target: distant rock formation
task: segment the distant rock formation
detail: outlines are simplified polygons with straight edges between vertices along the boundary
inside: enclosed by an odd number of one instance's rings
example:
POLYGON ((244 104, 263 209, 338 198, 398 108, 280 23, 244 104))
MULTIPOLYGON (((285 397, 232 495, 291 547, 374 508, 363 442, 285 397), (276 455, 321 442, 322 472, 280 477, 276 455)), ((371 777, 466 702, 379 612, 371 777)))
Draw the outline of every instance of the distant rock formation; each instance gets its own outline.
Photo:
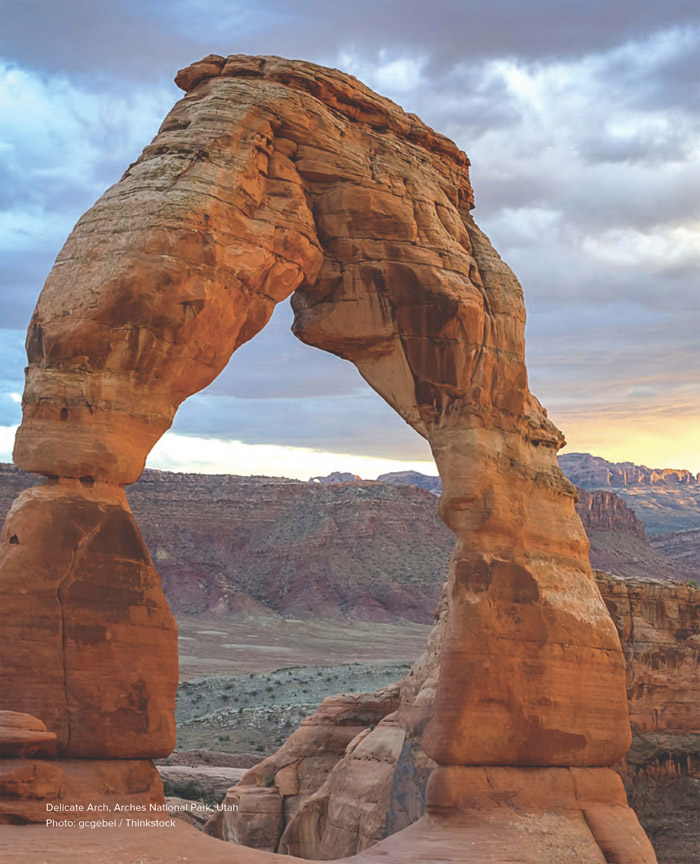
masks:
POLYGON ((310 482, 315 482, 323 484, 358 482, 362 482, 362 478, 358 475, 346 472, 333 472, 324 476, 317 476, 310 478, 310 482))
POLYGON ((620 497, 609 491, 589 492, 579 487, 576 509, 588 534, 601 530, 620 532, 633 535, 642 541, 646 540, 643 522, 637 518, 635 514, 620 497))
POLYGON ((426 475, 416 471, 403 471, 401 472, 392 472, 383 474, 377 477, 378 481, 395 485, 401 485, 405 484, 414 485, 427 490, 436 495, 440 495, 441 491, 441 482, 439 476, 426 475))
POLYGON ((587 454, 574 453, 558 457, 560 466, 569 479, 579 487, 588 490, 612 490, 625 500, 627 504, 644 523, 647 537, 660 534, 700 529, 700 480, 689 471, 673 469, 652 469, 627 462, 615 463, 587 454))
POLYGON ((569 479, 578 486, 588 489, 597 489, 605 486, 618 487, 644 485, 656 485, 674 487, 681 485, 700 486, 700 475, 695 475, 689 471, 680 469, 654 469, 628 462, 614 463, 587 453, 567 453, 559 456, 559 464, 569 479))

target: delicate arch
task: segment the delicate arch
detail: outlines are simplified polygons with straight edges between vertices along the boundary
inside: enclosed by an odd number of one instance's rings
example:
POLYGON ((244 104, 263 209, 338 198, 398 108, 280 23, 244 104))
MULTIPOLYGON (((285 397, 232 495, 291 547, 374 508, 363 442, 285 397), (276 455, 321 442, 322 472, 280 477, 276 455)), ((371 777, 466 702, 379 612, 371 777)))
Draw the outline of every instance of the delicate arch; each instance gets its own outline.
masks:
POLYGON ((20 496, 7 520, 3 540, 3 583, 13 637, 6 646, 4 698, 9 707, 45 716, 66 756, 149 757, 167 754, 174 744, 172 714, 176 677, 175 629, 157 578, 128 510, 122 487, 140 477, 148 452, 171 423, 179 403, 214 380, 236 348, 264 327, 276 303, 293 294, 296 336, 353 362, 370 385, 430 443, 443 481, 440 514, 458 538, 450 573, 448 629, 434 714, 424 736, 425 751, 441 765, 613 765, 629 745, 623 658, 615 631, 590 575, 585 534, 574 510, 574 490, 557 468, 556 453, 564 440, 528 389, 524 357, 524 308, 521 287, 473 221, 467 158, 454 144, 344 73, 273 58, 211 57, 181 72, 177 82, 187 91, 137 162, 77 223, 46 282, 29 329, 27 381, 14 459, 21 468, 48 476, 49 482, 20 496))

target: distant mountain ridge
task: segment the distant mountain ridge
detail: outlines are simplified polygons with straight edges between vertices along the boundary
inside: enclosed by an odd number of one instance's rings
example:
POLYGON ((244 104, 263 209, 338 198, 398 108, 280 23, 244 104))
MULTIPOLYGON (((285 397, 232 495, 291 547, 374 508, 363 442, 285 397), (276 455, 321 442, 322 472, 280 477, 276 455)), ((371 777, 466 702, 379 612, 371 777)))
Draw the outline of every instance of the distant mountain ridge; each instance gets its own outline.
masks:
MULTIPOLYGON (((664 579, 697 579, 700 572, 700 484, 691 472, 677 469, 650 469, 630 463, 612 463, 589 454, 566 454, 560 458, 560 467, 578 488, 579 498, 576 507, 591 542, 591 563, 595 568, 632 578, 653 576, 664 579)), ((397 485, 411 484, 439 496, 441 490, 440 477, 414 471, 382 474, 376 481, 397 485)), ((355 476, 336 473, 320 480, 324 482, 359 482, 355 476)))
MULTIPOLYGON (((614 463, 587 453, 565 453, 558 458, 562 470, 577 487, 591 491, 610 490, 625 500, 628 505, 644 523, 647 535, 654 544, 653 536, 679 532, 683 533, 700 529, 700 476, 686 470, 650 468, 629 462, 614 463)), ((688 535, 678 541, 688 543, 695 548, 690 554, 694 558, 700 557, 700 546, 688 535)))
POLYGON ((673 488, 680 486, 700 486, 700 474, 696 475, 684 469, 653 468, 628 462, 615 463, 587 453, 567 453, 559 456, 559 465, 568 478, 577 486, 587 489, 597 489, 607 486, 616 487, 639 486, 662 486, 673 488))
MULTIPOLYGON (((351 474, 336 474, 306 482, 282 478, 192 474, 147 470, 139 481, 126 489, 129 502, 161 577, 169 603, 176 614, 254 616, 278 614, 284 617, 330 619, 341 617, 388 622, 404 620, 431 623, 454 546, 454 536, 438 517, 436 496, 440 490, 439 477, 413 472, 392 472, 375 481, 364 481, 351 474)), ((646 541, 644 525, 619 496, 628 487, 580 492, 577 508, 591 541, 591 565, 622 577, 697 579, 700 532, 691 530, 669 536, 655 549, 646 541)), ((18 493, 41 480, 10 465, 0 465, 0 517, 4 516, 18 493)))
POLYGON ((409 484, 417 486, 426 490, 436 495, 440 495, 441 491, 441 481, 439 476, 427 475, 417 471, 405 471, 401 472, 392 472, 383 474, 377 477, 377 481, 397 485, 409 484))
MULTIPOLYGON (((321 483, 270 477, 193 474, 146 470, 140 480, 126 489, 130 506, 161 578, 168 601, 175 614, 269 615, 275 613, 285 617, 331 619, 342 617, 374 622, 410 621, 431 624, 454 544, 454 536, 439 518, 435 498, 424 489, 367 481, 321 483)), ((0 519, 4 516, 18 493, 42 480, 10 465, 0 465, 0 519)))

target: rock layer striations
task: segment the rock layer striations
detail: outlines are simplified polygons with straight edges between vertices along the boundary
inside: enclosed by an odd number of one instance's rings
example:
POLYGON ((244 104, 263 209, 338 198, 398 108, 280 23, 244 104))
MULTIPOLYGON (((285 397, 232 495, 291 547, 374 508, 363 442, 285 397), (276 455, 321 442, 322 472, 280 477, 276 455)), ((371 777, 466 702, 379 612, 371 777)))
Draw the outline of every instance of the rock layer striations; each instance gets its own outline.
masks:
MULTIPOLYGON (((55 262, 29 327, 27 379, 14 457, 20 467, 49 477, 47 485, 23 494, 12 509, 3 532, 4 578, 15 633, 7 655, 9 708, 38 714, 35 703, 58 699, 46 723, 63 737, 65 752, 93 756, 159 755, 172 744, 168 724, 174 680, 174 629, 120 488, 140 477, 148 451, 169 426, 180 402, 212 381, 238 347, 264 327, 276 303, 292 295, 297 337, 354 363, 367 382, 430 444, 443 483, 438 513, 457 536, 449 577, 446 631, 432 716, 423 735, 423 749, 437 764, 428 793, 428 819, 406 829, 419 845, 447 830, 466 812, 485 861, 492 834, 507 826, 506 846, 543 861, 537 836, 553 835, 552 860, 600 860, 652 861, 653 853, 610 769, 629 747, 624 665, 619 639, 589 571, 586 536, 574 509, 575 490, 558 469, 555 455, 564 440, 528 389, 524 355, 524 307, 521 286, 473 221, 467 157, 451 142, 348 76, 321 67, 273 58, 211 56, 181 72, 176 81, 186 92, 137 162, 80 220, 55 262), (31 661, 37 610, 55 656, 50 667, 31 661), (67 522, 56 566, 50 549, 60 519, 67 522), (115 738, 116 718, 130 733, 123 745, 115 738), (503 804, 506 790, 517 789, 517 806, 503 804), (114 582, 100 583, 111 565, 119 575, 114 582)), ((398 834, 384 842, 395 851, 398 834)))

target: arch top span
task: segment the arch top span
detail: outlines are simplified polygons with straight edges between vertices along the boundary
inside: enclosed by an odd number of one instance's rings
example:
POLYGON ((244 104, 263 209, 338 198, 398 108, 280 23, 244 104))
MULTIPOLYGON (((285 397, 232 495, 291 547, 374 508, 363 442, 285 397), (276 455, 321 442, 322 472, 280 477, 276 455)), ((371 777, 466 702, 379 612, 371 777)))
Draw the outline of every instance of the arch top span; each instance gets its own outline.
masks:
POLYGON ((466 156, 448 139, 343 73, 280 58, 209 57, 178 74, 178 83, 188 91, 164 121, 157 136, 120 180, 81 218, 58 257, 36 307, 27 342, 29 361, 23 419, 14 456, 20 466, 46 475, 86 476, 120 484, 136 481, 153 444, 170 425, 179 403, 214 380, 237 347, 265 326, 275 304, 296 291, 294 332, 303 340, 355 362, 364 378, 421 434, 450 423, 451 415, 495 413, 534 420, 543 443, 556 447, 562 439, 527 393, 524 359, 524 310, 520 286, 470 218, 473 199, 466 156))
MULTIPOLYGON (((434 711, 424 735, 425 751, 440 765, 600 766, 614 764, 629 745, 623 658, 615 630, 591 577, 586 536, 574 509, 574 490, 558 469, 555 455, 564 438, 529 391, 524 356, 525 313, 521 286, 473 220, 468 158, 453 143, 342 72, 273 57, 209 57, 179 73, 177 81, 186 91, 140 157, 77 223, 46 282, 29 328, 27 381, 14 459, 22 468, 60 479, 13 510, 11 524, 60 511, 66 496, 81 527, 86 505, 79 478, 89 479, 96 525, 117 487, 137 480, 151 447, 170 425, 180 402, 212 382, 238 347, 264 327, 277 303, 293 294, 294 331, 303 341, 352 361, 369 384, 430 443, 442 480, 441 515, 458 539, 450 570, 448 626, 434 711)), ((131 609, 139 607, 132 594, 134 574, 152 566, 134 542, 132 569, 122 578, 131 609)), ((67 687, 72 745, 80 755, 80 694, 67 687)), ((21 586, 28 553, 23 545, 6 548, 14 585, 21 586)), ((115 551, 88 532, 85 548, 103 563, 115 551)), ((143 727, 138 753, 149 755, 149 732, 143 727)))

